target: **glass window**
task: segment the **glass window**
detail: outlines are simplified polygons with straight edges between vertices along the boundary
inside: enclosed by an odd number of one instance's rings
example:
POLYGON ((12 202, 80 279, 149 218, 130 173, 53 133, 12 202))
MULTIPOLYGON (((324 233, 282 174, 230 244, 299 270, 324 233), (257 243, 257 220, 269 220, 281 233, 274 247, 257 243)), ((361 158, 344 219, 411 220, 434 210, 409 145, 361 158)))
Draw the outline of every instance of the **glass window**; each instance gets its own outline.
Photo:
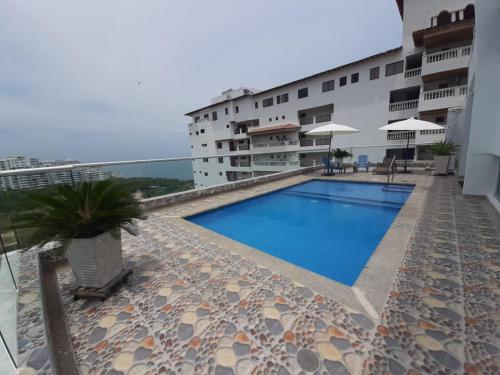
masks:
POLYGON ((354 73, 352 74, 351 75, 351 84, 354 83, 360 82, 359 81, 359 73, 354 73))
POLYGON ((258 110, 258 104, 257 100, 254 104, 256 110, 257 108, 258 110))
POLYGON ((278 95, 277 98, 277 104, 285 103, 288 102, 288 93, 286 93, 284 94, 278 95))
POLYGON ((225 114, 228 115, 228 111, 229 113, 227 106, 225 109, 225 114))
POLYGON ((399 74, 403 72, 404 64, 404 60, 393 63, 387 64, 386 67, 386 74, 385 72, 386 77, 389 76, 396 75, 394 74, 399 74))
POLYGON ((217 149, 222 149, 222 142, 217 142, 217 149))
POLYGON ((209 118, 209 114, 207 113, 208 114, 204 114, 204 119, 208 119, 209 118))
POLYGON ((206 133, 205 132, 205 129, 201 129, 200 132, 202 134, 206 133))
POLYGON ((344 76, 340 78, 339 83, 340 86, 345 86, 347 83, 347 76, 344 76))
POLYGON ((307 88, 302 88, 298 90, 298 97, 299 99, 304 98, 308 96, 308 88, 306 87, 307 88))
POLYGON ((334 90, 334 86, 335 82, 334 80, 328 80, 330 81, 323 82, 322 85, 322 92, 326 92, 334 90))
POLYGON ((212 121, 216 121, 217 119, 217 111, 213 111, 212 114, 212 121))
POLYGON ((263 101, 263 107, 268 107, 273 105, 273 97, 265 99, 263 101))
POLYGON ((200 116, 196 116, 194 120, 195 120, 195 124, 196 123, 200 120, 200 116))
POLYGON ((219 157, 218 160, 219 163, 223 163, 223 157, 219 157))
POLYGON ((380 69, 377 65, 377 67, 371 68, 370 71, 370 80, 374 80, 379 78, 380 69))
POLYGON ((239 107, 237 106, 235 106, 235 113, 239 113, 239 107))

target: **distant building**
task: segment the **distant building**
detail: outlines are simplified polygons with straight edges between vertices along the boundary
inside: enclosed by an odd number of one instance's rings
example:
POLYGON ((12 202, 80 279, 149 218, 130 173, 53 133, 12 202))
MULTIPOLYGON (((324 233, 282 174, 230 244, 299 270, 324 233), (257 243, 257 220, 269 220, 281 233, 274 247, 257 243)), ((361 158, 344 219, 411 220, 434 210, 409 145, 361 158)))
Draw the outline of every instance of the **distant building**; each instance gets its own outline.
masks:
MULTIPOLYGON (((0 190, 32 189, 45 187, 50 185, 78 183, 85 181, 97 181, 107 179, 111 177, 111 173, 107 171, 103 171, 97 168, 89 168, 85 168, 60 171, 53 171, 36 174, 9 176, 0 177, 0 190)), ((41 162, 36 158, 28 158, 24 156, 14 156, 0 159, 0 171, 4 171, 35 168, 42 168, 80 164, 78 160, 58 160, 41 162)))
MULTIPOLYGON (((195 186, 201 187, 309 165, 316 160, 321 161, 329 142, 328 138, 307 136, 306 132, 332 121, 360 129, 360 134, 342 136, 334 139, 334 147, 348 148, 355 156, 368 154, 370 161, 381 161, 385 156, 402 158, 408 134, 404 132, 382 132, 378 128, 388 123, 414 117, 447 126, 450 111, 465 105, 468 86, 468 67, 471 55, 475 21, 474 1, 469 0, 397 0, 395 4, 400 12, 403 24, 402 46, 306 77, 261 91, 249 88, 225 91, 208 105, 186 113, 192 119, 189 129, 192 156, 199 158, 193 162, 195 186), (217 154, 222 155, 231 154, 231 158, 205 158, 217 154)), ((445 130, 410 132, 411 156, 417 160, 430 160, 429 144, 444 139, 445 130)), ((315 51, 294 58, 315 58, 315 51)))

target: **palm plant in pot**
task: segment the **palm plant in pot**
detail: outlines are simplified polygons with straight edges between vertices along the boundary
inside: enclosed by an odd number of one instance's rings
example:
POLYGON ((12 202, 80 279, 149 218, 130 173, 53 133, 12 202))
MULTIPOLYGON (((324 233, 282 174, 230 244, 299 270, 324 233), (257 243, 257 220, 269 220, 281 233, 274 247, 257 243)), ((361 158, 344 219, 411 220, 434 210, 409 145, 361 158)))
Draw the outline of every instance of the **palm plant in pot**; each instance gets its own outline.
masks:
POLYGON ((333 156, 335 157, 335 161, 340 164, 344 163, 343 162, 343 159, 348 157, 352 157, 352 154, 347 151, 348 150, 343 150, 339 148, 338 147, 335 151, 334 149, 333 156))
POLYGON ((16 228, 33 229, 33 239, 41 245, 51 241, 59 241, 72 269, 78 287, 88 287, 101 288, 123 272, 124 268, 122 254, 120 227, 130 231, 130 225, 133 219, 141 218, 141 209, 139 203, 124 185, 107 180, 96 182, 86 182, 75 186, 61 185, 56 188, 56 194, 33 194, 32 198, 40 204, 40 209, 18 215, 16 228))
POLYGON ((449 163, 452 155, 458 151, 459 146, 454 143, 450 140, 446 140, 442 141, 437 141, 431 145, 431 150, 433 155, 436 173, 436 174, 441 175, 447 175, 448 173, 449 163))

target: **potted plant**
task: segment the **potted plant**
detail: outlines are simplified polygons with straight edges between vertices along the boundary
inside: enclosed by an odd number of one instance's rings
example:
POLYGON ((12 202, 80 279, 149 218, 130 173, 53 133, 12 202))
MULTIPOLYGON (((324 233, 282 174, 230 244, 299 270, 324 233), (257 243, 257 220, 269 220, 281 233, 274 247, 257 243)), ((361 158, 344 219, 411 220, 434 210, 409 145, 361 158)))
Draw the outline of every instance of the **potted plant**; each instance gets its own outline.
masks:
POLYGON ((437 141, 431 145, 431 150, 433 155, 434 161, 434 165, 437 175, 447 175, 451 155, 458 151, 459 146, 454 143, 450 140, 446 140, 442 141, 437 141))
POLYGON ((334 158, 335 156, 335 161, 340 164, 344 163, 343 162, 343 159, 348 157, 352 157, 352 154, 347 151, 348 150, 343 150, 339 148, 337 148, 333 153, 334 158))
POLYGON ((16 228, 33 229, 33 239, 41 245, 51 241, 59 241, 72 269, 78 287, 88 287, 101 288, 122 273, 124 269, 122 254, 120 226, 132 233, 130 226, 133 219, 141 217, 141 209, 139 203, 124 185, 107 180, 95 182, 85 182, 76 186, 62 185, 57 187, 54 194, 33 194, 31 198, 40 204, 40 208, 28 213, 20 214, 17 219, 16 228))

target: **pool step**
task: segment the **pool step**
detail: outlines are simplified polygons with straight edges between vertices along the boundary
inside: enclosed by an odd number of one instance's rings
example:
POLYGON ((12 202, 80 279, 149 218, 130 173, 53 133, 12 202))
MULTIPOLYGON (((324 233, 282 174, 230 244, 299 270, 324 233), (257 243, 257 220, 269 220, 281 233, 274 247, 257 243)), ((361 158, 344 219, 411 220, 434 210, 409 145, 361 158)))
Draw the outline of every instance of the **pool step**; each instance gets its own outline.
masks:
POLYGON ((290 195, 302 197, 312 199, 318 199, 351 203, 356 204, 370 205, 379 207, 383 207, 394 208, 398 209, 402 207, 402 203, 395 202, 389 201, 383 201, 371 199, 363 198, 357 198, 342 196, 320 193, 316 193, 296 191, 286 191, 285 194, 290 195))
POLYGON ((389 192, 406 193, 411 193, 413 189, 413 186, 404 185, 388 184, 390 185, 385 185, 382 190, 385 191, 389 192))

